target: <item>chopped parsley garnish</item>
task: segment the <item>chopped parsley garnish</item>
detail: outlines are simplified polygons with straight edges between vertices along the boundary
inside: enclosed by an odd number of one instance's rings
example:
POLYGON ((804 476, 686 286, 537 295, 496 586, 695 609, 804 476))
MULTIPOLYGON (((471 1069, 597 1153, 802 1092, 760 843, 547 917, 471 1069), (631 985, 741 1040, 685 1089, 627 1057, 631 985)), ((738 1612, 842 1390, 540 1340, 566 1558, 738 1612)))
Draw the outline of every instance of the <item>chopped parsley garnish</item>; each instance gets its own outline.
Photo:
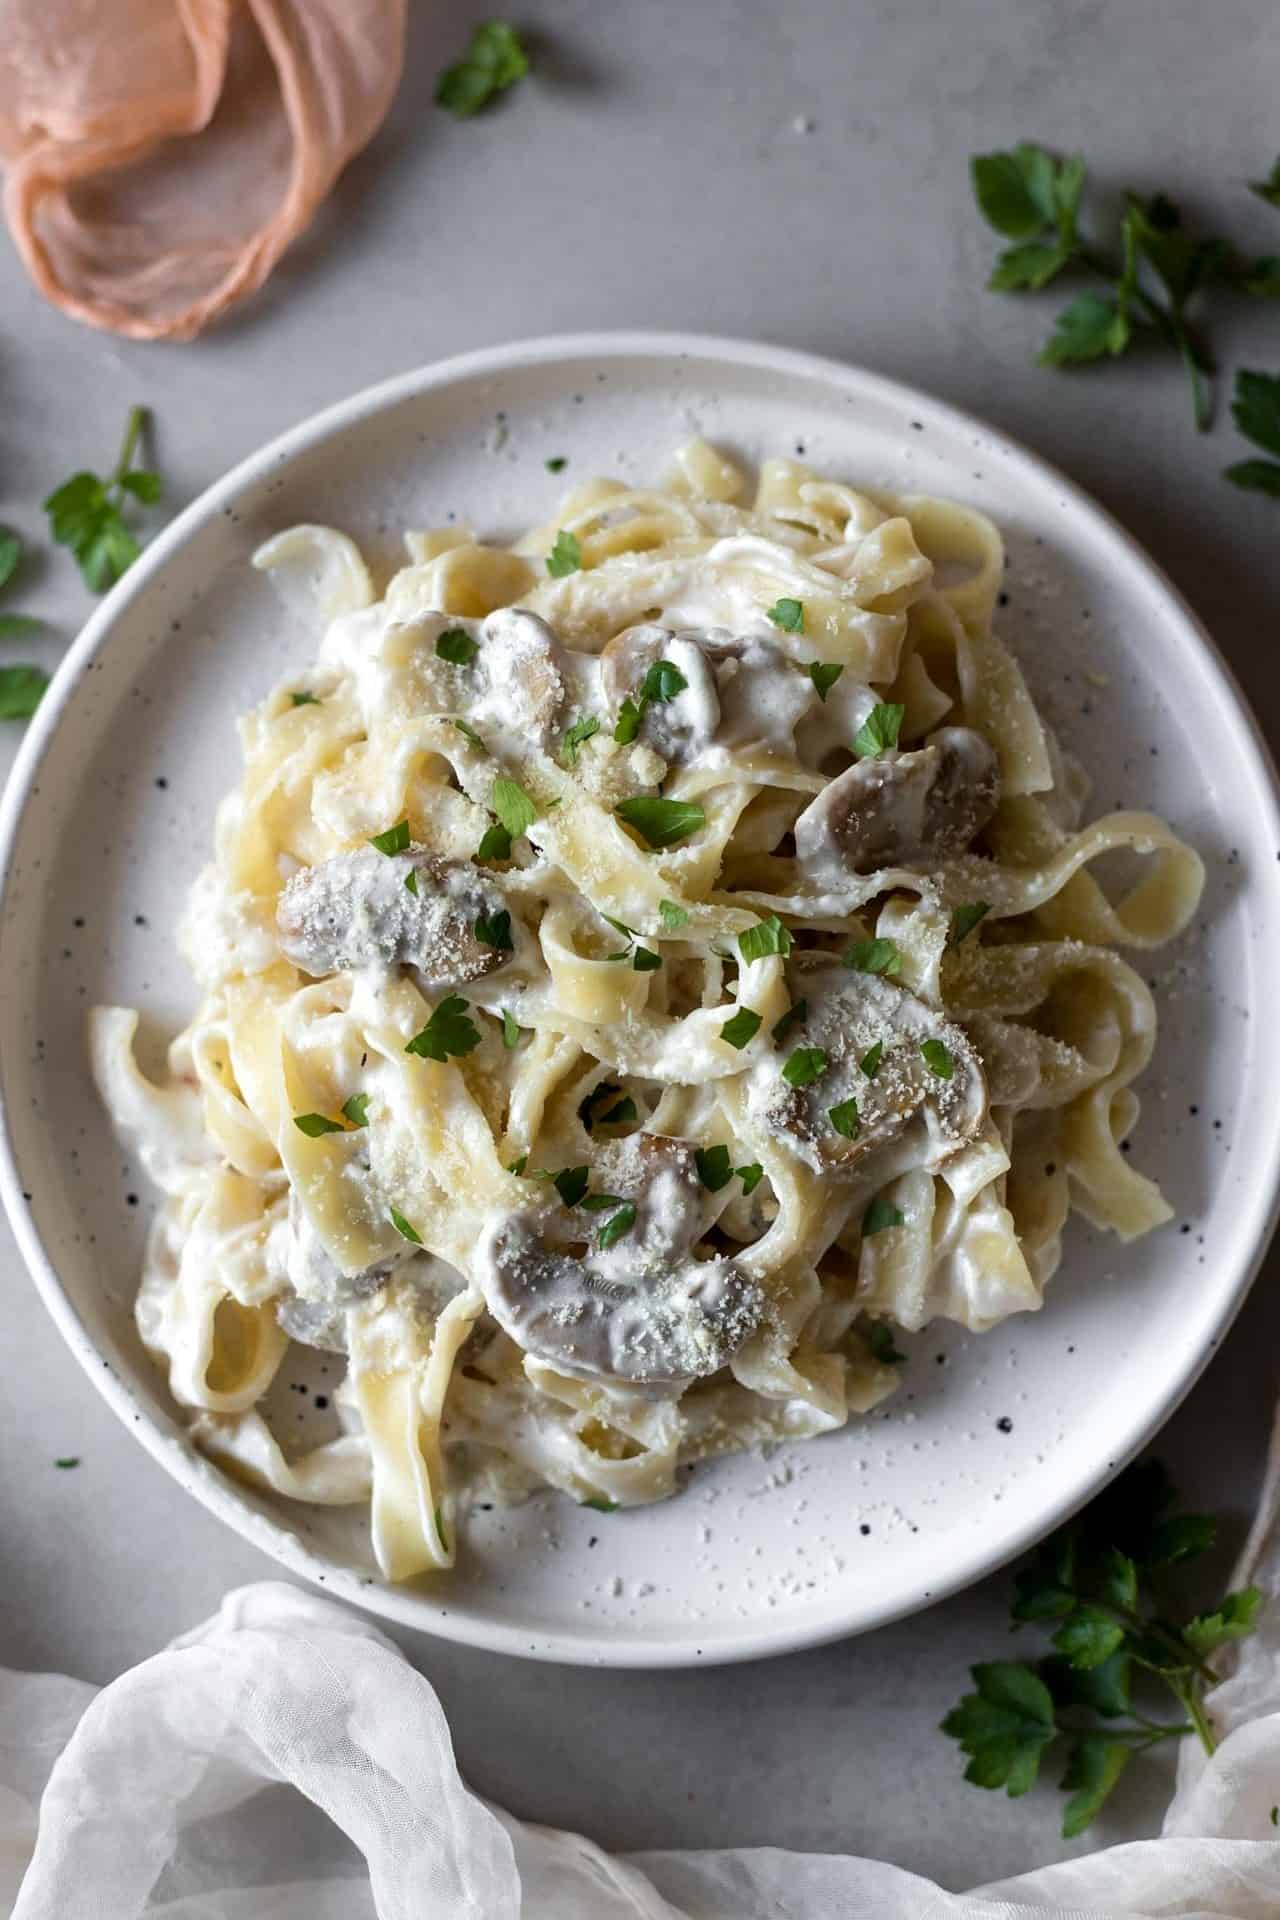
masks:
POLYGON ((775 1022, 771 1032, 771 1037, 775 1044, 780 1044, 793 1027, 803 1022, 807 1016, 807 1000, 802 998, 792 1004, 782 1016, 775 1022))
POLYGON ((662 967, 662 958, 657 952, 637 944, 632 952, 631 963, 633 970, 640 972, 652 972, 662 967))
POLYGON ((771 915, 741 933, 738 937, 739 952, 743 961, 749 963, 766 956, 777 955, 785 958, 792 951, 792 937, 789 930, 776 915, 771 915))
POLYGON ((598 1105, 622 1091, 621 1086, 617 1083, 605 1080, 600 1082, 586 1094, 580 1102, 577 1109, 580 1122, 588 1132, 592 1131, 596 1118, 594 1110, 598 1105))
POLYGON ((643 716, 643 709, 628 697, 622 701, 613 733, 614 742, 621 745, 629 745, 636 739, 643 716))
POLYGON ((528 794, 517 781, 504 776, 493 780, 489 805, 513 840, 524 834, 537 818, 537 809, 528 794))
POLYGON ((468 1054, 481 1043, 481 1034, 467 1014, 468 1001, 457 995, 448 995, 434 1010, 424 1027, 406 1045, 404 1051, 409 1054, 442 1063, 450 1056, 460 1057, 468 1054))
POLYGON ((444 1523, 441 1505, 437 1504, 435 1508, 433 1517, 438 1540, 443 1552, 449 1552, 449 1543, 444 1523))
POLYGON ((949 1080, 953 1077, 954 1067, 954 1056, 941 1040, 930 1038, 920 1043, 920 1052, 931 1073, 942 1080, 949 1080))
POLYGON ((546 459, 544 463, 546 470, 554 474, 563 471, 567 464, 567 456, 553 456, 546 459))
POLYGON ((710 1192, 719 1192, 733 1176, 730 1152, 726 1145, 722 1144, 694 1151, 699 1181, 710 1192))
POLYGON ((405 876, 404 883, 405 890, 416 897, 419 893, 418 876, 416 868, 410 868, 405 876))
POLYGON ((517 33, 508 23, 490 20, 475 27, 463 58, 443 70, 438 81, 435 94, 436 103, 460 118, 472 116, 525 75, 529 68, 528 57, 517 33))
POLYGON ((557 534, 550 552, 546 558, 546 571, 553 578, 564 578, 582 569, 580 541, 572 532, 562 529, 557 534))
POLYGON ((296 708, 312 704, 318 705, 322 704, 316 696, 308 691, 292 691, 289 695, 292 707, 296 708))
POLYGON ((858 759, 874 757, 884 751, 897 747, 901 725, 905 714, 905 706, 894 703, 877 703, 859 729, 853 740, 853 750, 858 759))
POLYGON ((868 1080, 874 1080, 880 1068, 884 1050, 884 1040, 878 1040, 868 1049, 859 1062, 860 1070, 868 1080))
POLYGON ((56 1459, 54 1463, 56 1468, 63 1470, 76 1469, 81 1463, 81 1456, 64 1456, 56 1459))
POLYGON ((687 689, 688 681, 671 661, 661 660, 652 665, 646 673, 640 687, 640 697, 642 704, 652 702, 667 703, 687 689))
POLYGON ((553 1183, 564 1205, 571 1209, 577 1206, 583 1199, 587 1191, 589 1176, 589 1169, 585 1165, 562 1170, 554 1176, 553 1183))
POLYGON ((762 1016, 755 1010, 745 1006, 739 1008, 721 1028, 719 1038, 740 1051, 755 1037, 762 1023, 762 1016))
POLYGON ((435 650, 437 655, 449 663, 460 666, 469 665, 476 657, 479 647, 475 639, 459 627, 443 631, 438 637, 435 650))
POLYGON ((580 1502, 581 1507, 605 1514, 609 1514, 619 1510, 619 1503, 604 1496, 594 1496, 580 1502))
POLYGON ((297 1129, 309 1138, 316 1138, 329 1134, 341 1134, 347 1130, 341 1122, 332 1120, 319 1112, 294 1116, 294 1124, 297 1129))
POLYGON ((897 1206, 885 1199, 883 1195, 876 1195, 865 1210, 862 1223, 862 1235, 864 1239, 890 1228, 902 1227, 905 1223, 905 1215, 897 1206))
POLYGON ((687 924, 690 916, 687 910, 675 902, 665 899, 659 902, 659 913, 664 926, 669 930, 675 930, 687 924))
POLYGON ((907 1356, 896 1349, 892 1328, 888 1322, 881 1320, 872 1320, 864 1330, 864 1336, 874 1359, 881 1365, 896 1366, 905 1364, 907 1356))
POLYGON ((512 836, 505 826, 492 822, 483 835, 476 852, 475 859, 480 862, 501 862, 511 858, 512 836))
POLYGON ((793 598, 779 598, 767 612, 768 619, 780 629, 801 635, 805 630, 804 608, 802 602, 793 598))
POLYGON ((736 1174, 741 1180, 744 1195, 749 1195, 759 1183, 763 1175, 763 1168, 760 1162, 755 1162, 736 1169, 736 1174))
POLYGON ((640 834, 652 851, 675 845, 703 827, 706 819, 704 808, 697 803, 677 801, 659 796, 636 796, 617 803, 615 814, 640 834))
POLYGON ((451 723, 474 747, 485 752, 485 744, 480 735, 465 721, 457 717, 451 717, 451 723))
POLYGON ((619 919, 607 914, 602 913, 601 917, 618 932, 629 939, 633 939, 635 935, 635 929, 627 923, 623 922, 619 919))
POLYGON ((27 719, 34 713, 49 683, 49 675, 39 667, 27 665, 0 668, 0 719, 27 719))
POLYGON ((990 911, 990 902, 976 901, 955 907, 951 917, 950 938, 952 946, 959 945, 977 926, 990 911))
POLYGON ((561 756, 563 764, 571 769, 576 768, 579 747, 600 731, 600 722, 596 717, 588 715, 580 717, 572 723, 565 733, 562 743, 561 756))
POLYGON ((115 468, 106 479, 86 470, 76 473, 43 502, 54 541, 70 549, 90 590, 101 593, 117 582, 139 556, 141 545, 124 520, 124 509, 129 497, 146 506, 157 503, 162 492, 159 476, 153 471, 133 468, 133 457, 150 416, 145 409, 133 406, 128 415, 124 438, 115 468))
POLYGON ((623 1204, 622 1197, 611 1193, 601 1192, 586 1195, 582 1202, 585 1211, 592 1212, 600 1212, 607 1211, 623 1204))
POLYGON ((851 1098, 828 1109, 828 1116, 833 1127, 842 1136, 849 1139, 856 1139, 860 1131, 860 1118, 856 1099, 851 1098))
POLYGON ((369 1095, 365 1093, 353 1094, 343 1105, 341 1112, 352 1128, 362 1128, 368 1125, 368 1111, 369 1095))
POLYGON ((602 1249, 608 1249, 632 1229, 635 1223, 638 1210, 633 1202, 624 1202, 613 1216, 605 1223, 597 1237, 597 1246, 602 1249))
POLYGON ((393 827, 370 839, 369 844, 385 856, 394 856, 407 850, 410 843, 410 828, 407 818, 402 820, 393 827))
POLYGON ((498 951, 513 951, 510 911, 502 910, 491 915, 479 914, 474 924, 475 937, 480 943, 498 951))
POLYGON ((518 1046, 521 1029, 515 1017, 509 1009, 503 1009, 501 1014, 503 1034, 502 1034, 504 1049, 513 1050, 518 1046))
POLYGON ((421 1236, 408 1220, 399 1210, 392 1206, 389 1210, 389 1217, 394 1228, 404 1239, 412 1244, 419 1246, 423 1244, 421 1236))
POLYGON ((508 1165, 507 1171, 514 1175, 519 1176, 523 1175, 527 1166, 529 1157, 526 1152, 508 1165))
POLYGON ((840 678, 844 670, 843 664, 814 661, 808 667, 809 675, 821 701, 825 704, 829 691, 840 678))
POLYGON ((827 1070, 828 1058, 826 1050, 816 1047, 794 1049, 782 1069, 782 1077, 791 1087, 800 1088, 811 1084, 820 1078, 827 1070))
POLYGON ((895 941, 888 938, 872 938, 853 943, 842 957, 844 966, 856 971, 893 977, 901 973, 902 955, 895 941))

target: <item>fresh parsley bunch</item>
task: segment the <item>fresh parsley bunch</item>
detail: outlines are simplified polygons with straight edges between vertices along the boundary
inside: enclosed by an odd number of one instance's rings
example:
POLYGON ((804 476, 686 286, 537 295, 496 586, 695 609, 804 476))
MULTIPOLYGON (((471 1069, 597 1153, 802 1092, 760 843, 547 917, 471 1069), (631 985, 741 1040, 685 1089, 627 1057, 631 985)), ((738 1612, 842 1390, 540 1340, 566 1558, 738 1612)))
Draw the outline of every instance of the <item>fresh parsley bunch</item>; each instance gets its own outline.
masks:
MULTIPOLYGON (((1109 247, 1093 239, 1080 224, 1087 169, 1080 154, 1061 160, 1041 146, 1025 143, 1010 150, 972 156, 971 179, 977 203, 988 224, 1012 243, 998 257, 987 287, 1000 292, 1038 291, 1068 271, 1092 275, 1106 290, 1082 292, 1056 316, 1055 330, 1039 355, 1041 365, 1068 367, 1122 354, 1140 337, 1155 338, 1178 353, 1189 383, 1196 426, 1205 430, 1211 419, 1213 359, 1191 310, 1198 295, 1214 286, 1231 287, 1259 297, 1280 297, 1280 257, 1242 258, 1220 237, 1196 235, 1184 225, 1179 209, 1167 195, 1126 195, 1118 232, 1109 247)), ((1270 204, 1280 204, 1280 160, 1268 180, 1252 183, 1254 192, 1270 204)))
POLYGON ((1208 1660, 1217 1650, 1253 1631, 1263 1599, 1256 1586, 1227 1593, 1212 1610, 1185 1617, 1175 1613, 1165 1591, 1173 1571, 1206 1552, 1215 1539, 1215 1524, 1203 1515, 1170 1513, 1174 1495, 1167 1473, 1157 1461, 1129 1468, 1100 1498, 1041 1547, 1016 1579, 1013 1625, 1054 1622, 1053 1653, 1033 1663, 1001 1661, 973 1667, 974 1692, 966 1695, 941 1724, 970 1757, 965 1780, 1018 1797, 1034 1784, 1046 1749, 1060 1739, 1070 1742, 1061 1786, 1069 1795, 1061 1830, 1067 1839, 1081 1833, 1097 1815, 1135 1751, 1193 1732, 1211 1754, 1217 1744, 1203 1704, 1205 1691, 1216 1679, 1208 1660), (1179 1703, 1183 1717, 1172 1723, 1152 1719, 1133 1703, 1133 1681, 1143 1673, 1162 1683, 1179 1703))
POLYGON ((134 457, 150 417, 145 409, 135 406, 130 410, 121 449, 114 468, 107 479, 87 470, 78 472, 49 495, 44 504, 54 541, 71 549, 89 589, 99 593, 114 585, 139 556, 141 545, 125 520, 125 508, 130 499, 149 507, 161 498, 162 486, 158 473, 134 465, 134 457))

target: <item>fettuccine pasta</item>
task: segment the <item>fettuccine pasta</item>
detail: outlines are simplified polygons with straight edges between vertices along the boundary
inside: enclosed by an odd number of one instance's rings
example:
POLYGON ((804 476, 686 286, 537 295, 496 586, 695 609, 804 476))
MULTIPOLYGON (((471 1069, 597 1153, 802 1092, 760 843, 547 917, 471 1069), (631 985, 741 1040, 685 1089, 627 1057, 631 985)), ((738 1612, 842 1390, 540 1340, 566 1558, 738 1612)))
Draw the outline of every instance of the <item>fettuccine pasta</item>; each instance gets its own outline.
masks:
POLYGON ((1041 1305, 1071 1207, 1127 1240, 1169 1219, 1166 1201, 1123 1151, 1157 1030, 1151 994, 1118 949, 1155 947, 1184 928, 1200 899, 1202 863, 1154 814, 1122 811, 1083 824, 1086 781, 1039 716, 1016 660, 992 629, 1004 565, 999 533, 978 511, 937 499, 862 493, 789 460, 766 461, 749 504, 739 469, 698 441, 659 490, 596 481, 568 493, 552 520, 503 549, 456 527, 407 533, 408 564, 382 584, 343 533, 302 526, 271 540, 255 561, 324 628, 317 658, 242 722, 245 776, 219 810, 214 861, 195 881, 179 941, 205 995, 157 1086, 134 1064, 132 1011, 95 1009, 90 1042, 102 1097, 164 1195, 146 1258, 137 1322, 205 1452, 240 1478, 298 1500, 369 1506, 377 1561, 392 1580, 451 1566, 467 1508, 549 1487, 608 1508, 671 1494, 679 1465, 746 1446, 831 1432, 884 1399, 899 1377, 895 1333, 947 1318, 978 1332, 1041 1305), (346 1357, 334 1437, 301 1453, 272 1431, 262 1403, 292 1341, 346 1357), (1126 892, 1104 891, 1094 863, 1120 850, 1137 876, 1126 892))

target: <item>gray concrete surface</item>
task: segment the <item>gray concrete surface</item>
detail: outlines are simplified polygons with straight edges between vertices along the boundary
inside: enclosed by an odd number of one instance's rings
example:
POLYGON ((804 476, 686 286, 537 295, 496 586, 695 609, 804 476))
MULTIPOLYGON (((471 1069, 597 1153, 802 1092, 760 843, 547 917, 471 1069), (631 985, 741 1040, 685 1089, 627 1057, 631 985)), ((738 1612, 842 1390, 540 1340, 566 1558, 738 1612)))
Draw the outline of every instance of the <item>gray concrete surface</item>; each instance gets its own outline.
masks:
MULTIPOLYGON (((795 0, 776 10, 745 0, 650 0, 646 6, 533 0, 523 7, 538 74, 491 116, 460 126, 430 107, 432 78, 483 8, 417 6, 408 70, 392 119, 261 297, 201 343, 174 348, 127 345, 64 321, 38 301, 11 254, 0 295, 0 518, 40 535, 39 497, 77 465, 105 463, 129 401, 152 405, 172 501, 184 501, 268 436, 369 381, 468 346, 580 326, 679 326, 773 339, 863 362, 985 415, 1062 466, 1124 519, 1173 576, 1223 644, 1273 738, 1279 728, 1280 505, 1232 493, 1216 471, 1240 451, 1225 411, 1207 442, 1192 434, 1177 370, 1154 354, 1070 378, 1031 364, 1055 302, 997 299, 981 289, 993 247, 968 200, 966 156, 1025 136, 1081 149, 1109 185, 1163 186, 1258 249, 1280 251, 1280 218, 1243 191, 1280 147, 1280 14, 1260 0, 795 0)), ((929 1613, 854 1643, 745 1669, 649 1676, 540 1669, 402 1635, 445 1700, 463 1765, 475 1785, 527 1817, 582 1828, 609 1847, 754 1843, 869 1852, 962 1887, 1060 1855, 1058 1795, 1046 1787, 1019 1804, 963 1786, 955 1749, 934 1730, 973 1661, 1004 1651, 1006 1578, 999 1578, 929 1613)), ((106 1679, 214 1608, 225 1589, 273 1569, 186 1499, 114 1421, 60 1345, 5 1233, 0 1248, 0 1555, 4 1568, 0 1661, 106 1679)), ((1272 1261, 1221 1354, 1159 1442, 1190 1492, 1224 1512, 1235 1543, 1252 1501, 1274 1396, 1280 1313, 1272 1261)), ((1215 336, 1224 361, 1280 369, 1280 308, 1227 303, 1215 336)), ((48 555, 24 600, 51 616, 50 662, 88 609, 71 563, 48 555)), ((1133 1767, 1099 1833, 1107 1841, 1154 1832, 1167 1782, 1155 1761, 1133 1767)))

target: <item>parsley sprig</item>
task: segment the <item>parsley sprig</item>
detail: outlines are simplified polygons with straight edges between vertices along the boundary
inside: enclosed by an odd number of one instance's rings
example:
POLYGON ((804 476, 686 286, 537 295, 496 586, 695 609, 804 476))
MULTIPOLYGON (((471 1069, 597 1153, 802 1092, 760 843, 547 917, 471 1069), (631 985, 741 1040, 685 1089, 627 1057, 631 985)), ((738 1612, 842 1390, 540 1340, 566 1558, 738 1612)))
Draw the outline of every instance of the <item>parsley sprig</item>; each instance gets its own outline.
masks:
POLYGON ((1053 1653, 1035 1663, 1000 1661, 972 1668, 976 1691, 965 1696, 941 1725, 969 1757, 966 1780, 1019 1797, 1035 1782, 1045 1750, 1060 1738, 1070 1742, 1061 1786, 1069 1795, 1061 1831, 1068 1839, 1083 1831, 1098 1813, 1134 1753, 1191 1732, 1211 1754, 1217 1742, 1204 1707, 1204 1691, 1217 1680, 1208 1660, 1215 1651, 1253 1631, 1263 1598, 1256 1586, 1228 1593, 1209 1611, 1175 1619, 1164 1591, 1171 1570, 1203 1554, 1214 1543, 1215 1524, 1206 1516, 1169 1512, 1175 1496, 1166 1471, 1157 1461, 1130 1468, 1096 1502, 1043 1545, 1017 1577, 1013 1624, 1054 1622, 1053 1653), (1132 1701, 1135 1670, 1156 1678, 1173 1694, 1184 1716, 1171 1724, 1151 1718, 1132 1701))
POLYGON ((149 420, 148 410, 136 405, 130 410, 118 459, 106 480, 89 470, 76 473, 43 501, 54 541, 71 549, 88 588, 99 593, 115 584, 138 557, 142 547, 126 522, 124 510, 131 499, 147 507, 158 503, 163 488, 157 472, 133 466, 134 457, 149 420))
POLYGON ((527 74, 529 67, 528 57, 517 33, 509 24, 499 21, 488 21, 476 26, 463 58, 443 71, 437 84, 435 98, 437 103, 460 118, 471 117, 527 74))
MULTIPOLYGON (((1054 332, 1038 356, 1043 366, 1070 367, 1125 353, 1139 338, 1153 338, 1176 352, 1187 376, 1196 426, 1204 431, 1211 421, 1213 358, 1191 309, 1199 294, 1214 286, 1231 287, 1261 297, 1280 296, 1280 260, 1243 258, 1221 237, 1195 234, 1184 225, 1179 209, 1167 195, 1126 195, 1118 233, 1109 247, 1081 229, 1081 213, 1087 169, 1080 155, 1061 160, 1043 148, 1026 142, 1008 151, 974 155, 970 164, 974 194, 986 222, 1012 243, 998 258, 987 287, 998 292, 1038 291, 1067 271, 1087 273, 1103 283, 1107 292, 1082 292, 1058 314, 1054 332)), ((1272 181, 1253 182, 1253 190, 1270 201, 1272 181)))

